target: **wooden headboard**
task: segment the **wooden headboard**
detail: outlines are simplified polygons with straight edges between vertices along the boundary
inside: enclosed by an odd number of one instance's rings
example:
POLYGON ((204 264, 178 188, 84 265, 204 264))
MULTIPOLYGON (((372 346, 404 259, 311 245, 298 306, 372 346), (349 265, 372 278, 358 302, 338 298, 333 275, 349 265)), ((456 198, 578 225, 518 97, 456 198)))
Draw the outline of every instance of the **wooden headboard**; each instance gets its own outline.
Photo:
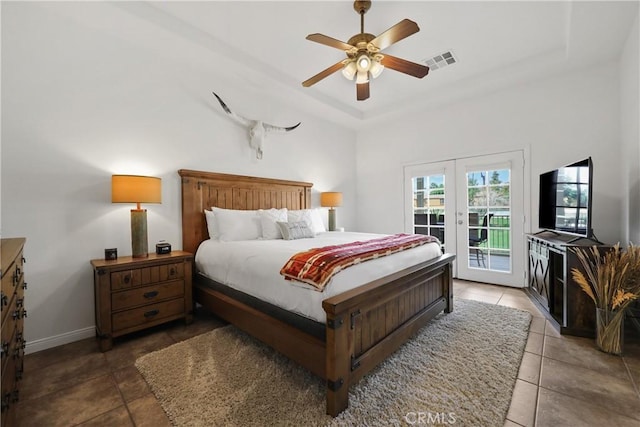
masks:
POLYGON ((205 217, 204 210, 213 207, 229 209, 247 210, 276 208, 301 209, 311 208, 311 183, 274 179, 225 174, 181 169, 178 172, 182 179, 182 222, 183 250, 194 253, 202 241, 208 239, 208 234, 205 217))

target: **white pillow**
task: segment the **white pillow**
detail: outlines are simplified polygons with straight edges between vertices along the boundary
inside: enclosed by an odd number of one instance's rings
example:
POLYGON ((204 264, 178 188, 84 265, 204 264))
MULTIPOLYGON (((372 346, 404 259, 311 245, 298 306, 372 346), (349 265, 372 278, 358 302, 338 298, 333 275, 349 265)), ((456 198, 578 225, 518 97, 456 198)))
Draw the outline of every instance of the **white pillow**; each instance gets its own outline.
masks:
POLYGON ((262 231, 259 217, 256 210, 236 210, 213 208, 219 233, 219 240, 224 241, 255 240, 262 236, 262 231))
POLYGON ((312 238, 316 236, 309 226, 305 221, 293 222, 284 222, 278 221, 277 224, 281 231, 282 235, 285 240, 294 240, 304 238, 312 238))
POLYGON ((319 209, 306 209, 302 210, 288 210, 288 222, 298 222, 303 221, 307 223, 309 227, 315 234, 326 231, 319 209))
POLYGON ((277 209, 274 208, 266 210, 258 210, 258 214, 260 218, 262 233, 262 239, 282 239, 282 234, 277 224, 278 221, 287 222, 288 219, 287 214, 287 208, 277 209))
POLYGON ((215 240, 219 239, 219 234, 216 220, 215 215, 213 211, 205 210, 205 215, 207 227, 209 238, 215 240))

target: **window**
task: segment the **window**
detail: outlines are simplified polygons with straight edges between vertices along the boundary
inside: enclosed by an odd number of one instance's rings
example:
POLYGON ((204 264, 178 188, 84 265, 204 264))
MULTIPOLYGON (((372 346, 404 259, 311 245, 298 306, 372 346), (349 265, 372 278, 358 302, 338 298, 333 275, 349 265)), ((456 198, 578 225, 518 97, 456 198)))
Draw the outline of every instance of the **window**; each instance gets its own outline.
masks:
POLYGON ((441 244, 445 244, 445 235, 444 231, 445 217, 445 178, 443 174, 437 174, 412 178, 413 198, 414 233, 418 234, 429 235, 436 237, 440 240, 441 244))

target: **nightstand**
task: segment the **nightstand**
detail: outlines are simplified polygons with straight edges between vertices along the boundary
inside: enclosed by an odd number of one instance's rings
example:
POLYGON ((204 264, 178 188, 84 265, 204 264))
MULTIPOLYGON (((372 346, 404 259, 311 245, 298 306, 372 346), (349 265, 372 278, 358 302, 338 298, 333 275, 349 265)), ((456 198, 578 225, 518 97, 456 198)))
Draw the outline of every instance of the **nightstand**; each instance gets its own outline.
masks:
POLYGON ((191 323, 193 314, 192 287, 192 268, 193 254, 181 251, 174 251, 168 254, 158 255, 151 252, 147 258, 134 258, 127 256, 114 260, 95 259, 91 261, 94 271, 96 333, 100 340, 100 348, 103 352, 111 349, 113 338, 183 317, 187 324, 191 323))

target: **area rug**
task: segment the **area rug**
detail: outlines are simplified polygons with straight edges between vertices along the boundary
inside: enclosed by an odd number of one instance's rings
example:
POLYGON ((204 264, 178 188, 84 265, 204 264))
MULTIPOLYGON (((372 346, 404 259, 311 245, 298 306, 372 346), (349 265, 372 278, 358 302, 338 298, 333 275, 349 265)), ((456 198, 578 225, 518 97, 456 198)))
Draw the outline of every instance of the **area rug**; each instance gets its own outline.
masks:
POLYGON ((144 377, 172 423, 177 426, 305 426, 453 424, 471 426, 500 426, 504 424, 527 338, 531 315, 527 312, 507 307, 456 298, 453 313, 439 315, 417 333, 413 338, 351 389, 348 409, 334 419, 325 414, 324 381, 232 326, 226 326, 146 355, 136 360, 136 366, 144 377))

